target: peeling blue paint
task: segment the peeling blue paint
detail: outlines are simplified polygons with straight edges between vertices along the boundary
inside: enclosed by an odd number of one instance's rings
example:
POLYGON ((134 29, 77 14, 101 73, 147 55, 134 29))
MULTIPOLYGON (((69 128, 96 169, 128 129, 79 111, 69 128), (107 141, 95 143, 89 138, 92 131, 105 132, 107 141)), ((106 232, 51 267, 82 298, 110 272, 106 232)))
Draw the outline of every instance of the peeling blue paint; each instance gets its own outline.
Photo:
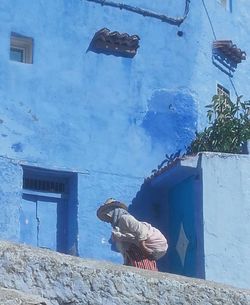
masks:
POLYGON ((148 110, 142 123, 142 126, 150 136, 153 144, 157 143, 158 144, 165 143, 165 147, 167 154, 179 150, 185 150, 185 147, 188 146, 194 137, 197 126, 197 112, 194 98, 190 94, 180 91, 156 90, 152 97, 148 102, 148 110))
POLYGON ((10 147, 16 152, 23 152, 23 144, 21 143, 15 143, 10 147))

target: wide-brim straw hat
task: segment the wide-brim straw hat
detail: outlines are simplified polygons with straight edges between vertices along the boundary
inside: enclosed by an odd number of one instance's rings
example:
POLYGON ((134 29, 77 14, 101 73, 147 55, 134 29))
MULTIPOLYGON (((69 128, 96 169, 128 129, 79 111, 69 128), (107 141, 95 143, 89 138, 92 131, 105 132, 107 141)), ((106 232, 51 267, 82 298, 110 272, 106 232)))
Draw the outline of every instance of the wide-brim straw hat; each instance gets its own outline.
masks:
POLYGON ((123 203, 112 198, 110 198, 104 202, 104 204, 99 207, 97 211, 97 216, 100 220, 105 221, 107 221, 107 213, 112 210, 116 208, 121 208, 127 210, 128 210, 127 206, 123 203))

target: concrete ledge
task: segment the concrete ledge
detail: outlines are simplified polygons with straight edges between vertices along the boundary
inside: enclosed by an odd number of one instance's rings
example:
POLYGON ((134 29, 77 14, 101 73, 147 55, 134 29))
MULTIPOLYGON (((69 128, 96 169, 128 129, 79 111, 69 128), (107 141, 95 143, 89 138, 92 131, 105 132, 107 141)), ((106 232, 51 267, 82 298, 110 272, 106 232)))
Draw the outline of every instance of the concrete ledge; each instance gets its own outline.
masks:
POLYGON ((50 303, 40 297, 31 295, 12 289, 0 288, 0 304, 3 305, 49 305, 50 303))
POLYGON ((47 250, 28 247, 7 242, 0 242, 0 285, 7 288, 15 289, 32 294, 39 295, 47 299, 53 304, 58 305, 75 304, 102 305, 100 304, 115 305, 131 304, 135 305, 144 304, 161 305, 165 304, 172 305, 180 304, 187 305, 210 305, 214 304, 218 305, 222 304, 233 305, 250 305, 250 291, 246 290, 242 290, 210 282, 157 272, 146 271, 103 262, 88 260, 60 254, 47 250))

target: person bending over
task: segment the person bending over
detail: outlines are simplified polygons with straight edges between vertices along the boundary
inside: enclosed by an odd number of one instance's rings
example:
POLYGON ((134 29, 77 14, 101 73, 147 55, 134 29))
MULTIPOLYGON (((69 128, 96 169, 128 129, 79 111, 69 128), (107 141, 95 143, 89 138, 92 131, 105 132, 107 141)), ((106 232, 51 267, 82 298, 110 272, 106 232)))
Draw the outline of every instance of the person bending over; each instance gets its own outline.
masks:
POLYGON ((124 265, 132 266, 143 269, 157 270, 156 261, 165 255, 168 247, 167 241, 163 234, 159 230, 148 223, 139 221, 128 212, 127 206, 123 203, 114 199, 110 198, 102 205, 97 209, 97 217, 103 221, 111 224, 112 228, 112 239, 115 243, 118 250, 123 256, 124 260, 124 265))

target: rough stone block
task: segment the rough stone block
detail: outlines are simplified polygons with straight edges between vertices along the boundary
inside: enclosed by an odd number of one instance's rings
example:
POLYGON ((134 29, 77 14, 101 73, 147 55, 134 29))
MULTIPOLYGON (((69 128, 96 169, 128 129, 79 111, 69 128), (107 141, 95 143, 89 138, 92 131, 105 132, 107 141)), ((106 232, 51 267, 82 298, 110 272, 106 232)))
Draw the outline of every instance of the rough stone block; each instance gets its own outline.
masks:
POLYGON ((31 295, 12 289, 0 288, 0 304, 3 305, 48 305, 51 303, 50 302, 38 296, 31 295))
MULTIPOLYGON (((67 255, 60 254, 47 250, 28 247, 7 242, 0 242, 0 285, 9 288, 16 289, 46 298, 54 305, 84 304, 91 305, 125 305, 129 304, 138 305, 146 304, 159 305, 165 304, 172 305, 182 304, 183 305, 220 305, 224 304, 231 305, 246 305, 250 304, 250 291, 246 290, 240 290, 230 286, 226 286, 210 282, 173 275, 165 273, 149 271, 102 262, 87 260, 67 255)), ((33 304, 44 304, 42 303, 30 303, 33 304)))

